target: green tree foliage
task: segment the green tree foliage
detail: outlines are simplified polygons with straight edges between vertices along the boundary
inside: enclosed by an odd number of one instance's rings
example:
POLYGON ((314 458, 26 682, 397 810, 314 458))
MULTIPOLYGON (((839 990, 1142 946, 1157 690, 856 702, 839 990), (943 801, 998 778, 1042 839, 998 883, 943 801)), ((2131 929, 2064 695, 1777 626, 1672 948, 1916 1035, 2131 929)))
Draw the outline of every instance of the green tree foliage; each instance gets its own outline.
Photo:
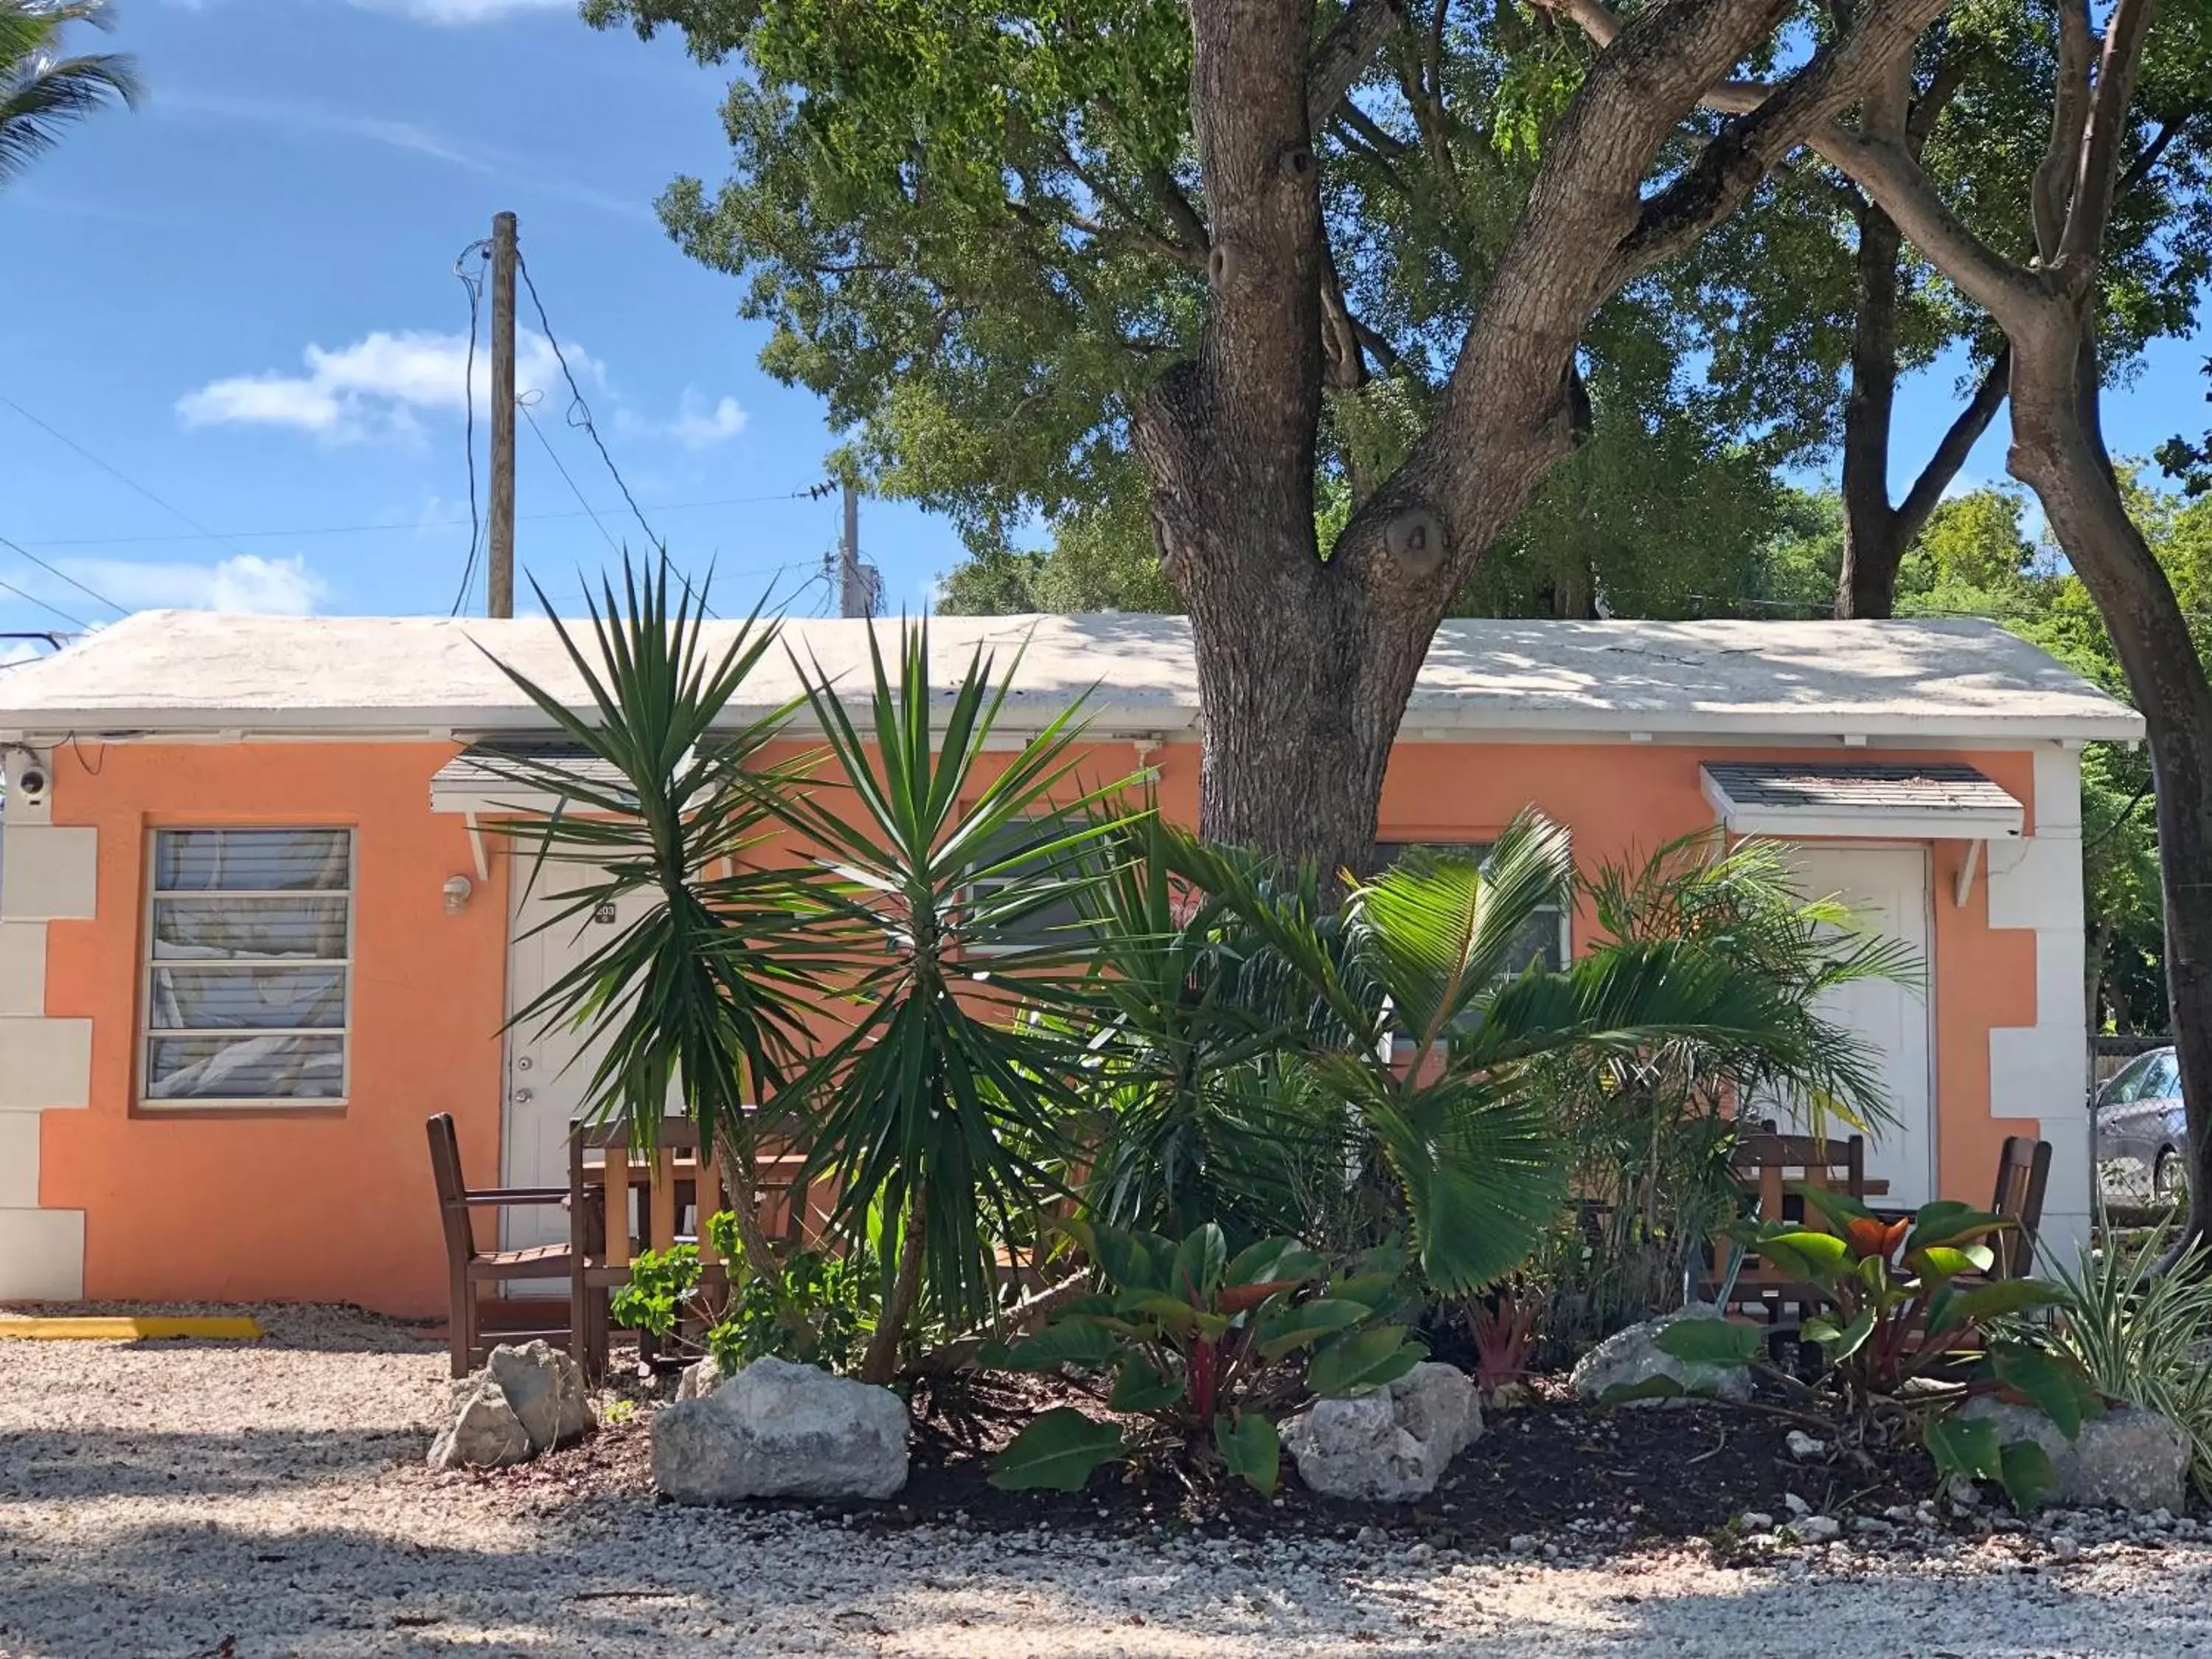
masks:
POLYGON ((111 27, 106 0, 0 0, 0 186, 23 173, 34 159, 58 143, 67 127, 115 101, 135 106, 142 88, 132 60, 118 54, 70 55, 64 50, 64 37, 72 24, 86 23, 102 29, 111 27))
MULTIPOLYGON (((1899 572, 1900 612, 1987 615, 2042 647, 2119 699, 2130 697, 2112 640, 2096 605, 2053 547, 2027 530, 2025 496, 2012 488, 1971 491, 1939 507, 1899 572)), ((2148 759, 2142 750, 2093 744, 2083 759, 2083 811, 2092 1022, 2125 1030, 2160 1030, 2166 1023, 2160 895, 2148 759)), ((2123 478, 2129 508, 2173 586, 2204 660, 2212 664, 2212 500, 2188 501, 2149 487, 2132 471, 2123 478)))

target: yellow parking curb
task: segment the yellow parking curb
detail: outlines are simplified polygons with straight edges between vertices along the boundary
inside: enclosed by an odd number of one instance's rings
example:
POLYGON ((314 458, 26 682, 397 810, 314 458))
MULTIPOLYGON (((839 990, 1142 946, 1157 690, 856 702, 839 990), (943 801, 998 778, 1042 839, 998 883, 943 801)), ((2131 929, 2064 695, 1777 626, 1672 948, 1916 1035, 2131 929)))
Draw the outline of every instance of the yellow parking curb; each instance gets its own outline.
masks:
POLYGON ((0 1320, 0 1340, 125 1340, 147 1339, 257 1340, 264 1334, 257 1320, 243 1316, 57 1316, 0 1320))

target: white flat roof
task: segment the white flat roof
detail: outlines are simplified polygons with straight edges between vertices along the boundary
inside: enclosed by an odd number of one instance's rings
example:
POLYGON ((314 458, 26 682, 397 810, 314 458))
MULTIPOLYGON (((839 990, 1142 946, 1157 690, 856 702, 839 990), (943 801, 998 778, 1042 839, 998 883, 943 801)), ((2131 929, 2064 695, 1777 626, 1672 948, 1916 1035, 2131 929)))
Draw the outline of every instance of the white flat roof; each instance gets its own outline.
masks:
MULTIPOLYGON (((1948 619, 1863 622, 1454 620, 1442 625, 1410 701, 1401 734, 1413 740, 1461 733, 1858 738, 1902 742, 2132 738, 2142 732, 2139 716, 2033 647, 1985 620, 1948 619)), ((532 731, 549 724, 495 665, 494 656, 576 705, 583 688, 549 621, 288 616, 149 611, 99 631, 58 655, 0 670, 0 731, 17 734, 288 732, 368 735, 385 732, 532 731)), ((1006 724, 1012 731, 1037 725, 1087 691, 1092 726, 1104 732, 1178 736, 1194 731, 1199 698, 1188 626, 1181 617, 1105 613, 932 619, 932 650, 938 686, 948 692, 978 644, 997 653, 1001 672, 1027 641, 1006 724)), ((867 675, 865 623, 801 618, 782 625, 789 646, 844 682, 867 675)), ((766 708, 796 695, 798 682, 784 651, 772 650, 749 685, 747 704, 766 708)), ((708 623, 709 641, 728 640, 737 624, 708 623)))

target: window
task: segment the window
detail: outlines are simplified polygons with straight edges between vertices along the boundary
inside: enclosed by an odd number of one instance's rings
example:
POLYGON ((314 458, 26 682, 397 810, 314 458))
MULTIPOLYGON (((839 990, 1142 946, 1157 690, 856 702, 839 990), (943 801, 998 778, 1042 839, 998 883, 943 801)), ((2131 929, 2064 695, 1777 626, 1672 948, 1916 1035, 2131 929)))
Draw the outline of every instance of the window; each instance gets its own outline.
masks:
MULTIPOLYGON (((1078 944, 1085 919, 1081 904, 1075 895, 1066 894, 1048 902, 1003 918, 977 930, 989 933, 989 942, 970 942, 964 947, 970 954, 990 955, 1025 949, 1066 949, 1078 944)), ((1024 859, 971 880, 966 888, 966 906, 970 911, 984 908, 1011 889, 1042 877, 1072 878, 1080 873, 1066 853, 1049 858, 1040 855, 1024 859)), ((1073 833, 1074 824, 1056 826, 1031 820, 1018 820, 1007 826, 1000 843, 1018 846, 1048 835, 1058 836, 1073 833)))
MULTIPOLYGON (((1571 952, 1570 924, 1567 911, 1560 906, 1548 905, 1534 911, 1514 939, 1507 957, 1509 971, 1517 974, 1535 960, 1556 972, 1566 966, 1571 952)), ((1377 848, 1386 867, 1408 853, 1419 850, 1455 857, 1484 860, 1491 851, 1490 843, 1383 843, 1377 848)))
POLYGON ((154 835, 149 881, 141 1096, 149 1108, 342 1103, 345 1098, 351 939, 352 836, 346 829, 158 830, 154 835))

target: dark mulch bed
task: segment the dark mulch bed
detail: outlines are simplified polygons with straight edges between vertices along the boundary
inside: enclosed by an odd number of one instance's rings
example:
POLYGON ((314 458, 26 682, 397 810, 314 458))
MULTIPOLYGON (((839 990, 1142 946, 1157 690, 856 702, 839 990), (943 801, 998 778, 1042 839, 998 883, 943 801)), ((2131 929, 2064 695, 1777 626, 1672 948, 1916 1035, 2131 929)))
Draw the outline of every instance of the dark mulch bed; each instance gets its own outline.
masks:
MULTIPOLYGON (((844 1517, 855 1530, 892 1531, 950 1522, 981 1532, 1037 1529, 1097 1535, 1136 1535, 1207 1525, 1247 1534, 1352 1535, 1368 1527, 1442 1548, 1496 1550, 1526 1534, 1585 1553, 1723 1534, 1747 1509, 1788 1518, 1783 1494, 1794 1492, 1820 1512, 1842 1516, 1916 1502, 1935 1490, 1934 1471, 1918 1447, 1797 1460, 1785 1449, 1791 1420, 1761 1410, 1698 1401, 1602 1411, 1565 1402, 1553 1389, 1521 1409, 1486 1413, 1486 1434, 1455 1463, 1431 1498, 1404 1506, 1326 1499, 1304 1488, 1286 1455, 1283 1483, 1272 1503, 1233 1480, 1209 1479, 1188 1460, 1154 1459, 1122 1469, 1103 1468, 1083 1492, 1001 1492, 987 1483, 990 1456, 1036 1413, 1066 1403, 1097 1411, 1096 1399, 1057 1379, 990 1373, 920 1381, 911 1399, 916 1423, 908 1486, 890 1503, 790 1506, 844 1517)), ((648 1395, 586 1442, 520 1468, 488 1476, 557 1501, 608 1492, 650 1495, 648 1395)))

